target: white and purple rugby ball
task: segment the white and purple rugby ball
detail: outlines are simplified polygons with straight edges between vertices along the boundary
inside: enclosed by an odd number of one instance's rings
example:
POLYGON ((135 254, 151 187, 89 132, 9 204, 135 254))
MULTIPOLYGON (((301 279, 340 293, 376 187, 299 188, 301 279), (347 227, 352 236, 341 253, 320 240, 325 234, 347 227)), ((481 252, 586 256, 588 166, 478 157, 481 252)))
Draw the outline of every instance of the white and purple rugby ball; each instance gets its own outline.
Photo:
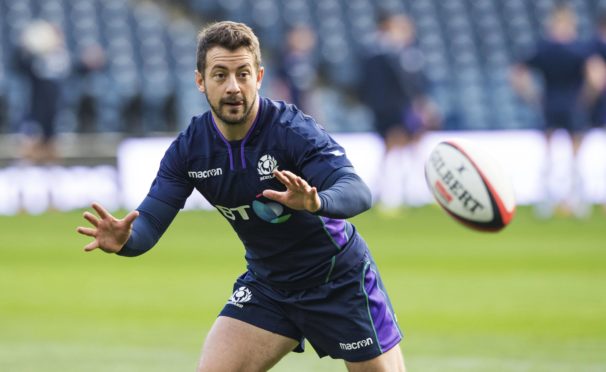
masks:
POLYGON ((444 210, 457 220, 470 228, 483 231, 499 231, 509 224, 513 217, 515 210, 515 199, 513 190, 510 180, 501 169, 498 164, 488 153, 471 141, 459 139, 453 139, 438 143, 432 151, 425 165, 425 175, 427 183, 434 197, 444 210))

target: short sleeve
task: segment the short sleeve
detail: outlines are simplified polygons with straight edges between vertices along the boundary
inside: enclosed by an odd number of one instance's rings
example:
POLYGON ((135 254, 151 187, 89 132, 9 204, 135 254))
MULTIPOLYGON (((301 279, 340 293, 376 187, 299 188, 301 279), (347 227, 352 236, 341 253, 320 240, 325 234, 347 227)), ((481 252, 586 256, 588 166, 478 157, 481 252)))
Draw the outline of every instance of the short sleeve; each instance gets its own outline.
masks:
POLYGON ((551 62, 549 45, 543 40, 531 49, 526 51, 521 59, 521 63, 526 65, 532 68, 540 70, 544 69, 545 65, 551 62))

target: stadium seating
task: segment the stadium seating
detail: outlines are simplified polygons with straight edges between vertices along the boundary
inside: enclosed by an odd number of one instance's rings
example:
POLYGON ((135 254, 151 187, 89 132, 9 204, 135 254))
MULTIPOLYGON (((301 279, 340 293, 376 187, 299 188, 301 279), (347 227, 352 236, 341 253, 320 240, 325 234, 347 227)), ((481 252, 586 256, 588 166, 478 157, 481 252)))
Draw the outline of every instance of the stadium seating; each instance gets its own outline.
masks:
MULTIPOLYGON (((359 59, 373 39, 378 13, 407 11, 417 23, 419 44, 426 56, 427 72, 432 84, 432 94, 446 117, 445 129, 512 129, 536 126, 536 115, 521 103, 509 86, 508 69, 517 56, 532 46, 541 34, 542 20, 557 0, 447 0, 193 0, 145 2, 114 0, 0 0, 0 133, 16 132, 27 105, 27 85, 15 71, 12 63, 21 32, 31 19, 44 18, 56 24, 65 34, 67 47, 75 60, 89 45, 98 44, 106 51, 108 64, 104 70, 84 83, 78 79, 70 79, 65 90, 66 110, 61 116, 60 129, 66 131, 102 131, 145 134, 179 129, 187 125, 189 118, 207 107, 192 83, 193 76, 195 36, 199 24, 207 20, 228 19, 246 22, 255 28, 270 56, 280 50, 284 32, 292 25, 303 23, 311 25, 319 35, 316 52, 326 79, 338 94, 347 95, 355 89, 360 73, 359 59), (75 120, 74 107, 84 94, 93 97, 98 106, 96 127, 84 127, 75 120), (174 16, 176 6, 189 16, 174 16)), ((581 36, 590 38, 593 28, 593 15, 606 6, 606 0, 572 0, 572 4, 579 15, 581 36)), ((342 117, 351 122, 368 121, 365 110, 334 107, 326 107, 335 121, 331 128, 338 130, 362 130, 370 128, 364 125, 349 127, 342 117), (350 112, 357 112, 360 116, 352 120, 350 112)))

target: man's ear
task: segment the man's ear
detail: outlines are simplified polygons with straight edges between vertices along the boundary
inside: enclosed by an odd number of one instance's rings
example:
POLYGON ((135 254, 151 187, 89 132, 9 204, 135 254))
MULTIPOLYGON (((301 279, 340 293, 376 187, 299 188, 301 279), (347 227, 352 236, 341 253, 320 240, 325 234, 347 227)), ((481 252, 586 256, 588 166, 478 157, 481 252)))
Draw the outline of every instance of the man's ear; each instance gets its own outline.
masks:
POLYGON ((195 82, 200 92, 205 93, 204 82, 203 75, 197 70, 195 70, 195 82))
POLYGON ((261 88, 263 76, 264 76, 264 67, 262 66, 260 66, 258 71, 257 78, 257 90, 259 90, 261 88))

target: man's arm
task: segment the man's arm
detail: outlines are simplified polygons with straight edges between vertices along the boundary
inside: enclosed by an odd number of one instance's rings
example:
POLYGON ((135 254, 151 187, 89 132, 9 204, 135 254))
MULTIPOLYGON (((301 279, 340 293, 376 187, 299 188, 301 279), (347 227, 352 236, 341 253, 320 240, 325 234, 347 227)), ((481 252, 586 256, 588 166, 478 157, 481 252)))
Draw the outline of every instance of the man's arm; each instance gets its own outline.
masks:
POLYGON ((93 203, 92 207, 97 213, 99 218, 88 211, 84 213, 84 218, 91 223, 94 227, 78 227, 76 232, 94 238, 93 242, 86 245, 84 250, 88 252, 98 248, 107 253, 114 253, 124 256, 137 256, 152 248, 166 230, 178 212, 177 208, 156 199, 148 196, 135 211, 130 212, 124 219, 118 219, 113 216, 99 204, 93 203))
POLYGON ((510 80, 513 88, 527 103, 538 105, 540 102, 540 95, 533 80, 531 72, 526 64, 517 64, 512 67, 510 74, 510 80))
POLYGON ((123 256, 133 257, 143 254, 154 246, 169 226, 178 212, 178 209, 153 197, 147 196, 136 210, 139 212, 139 217, 134 221, 129 239, 117 254, 123 256))
POLYGON ((139 215, 138 211, 131 211, 124 219, 117 219, 107 211, 104 207, 97 203, 93 203, 92 208, 97 212, 98 217, 87 211, 82 216, 94 227, 78 227, 77 232, 95 239, 83 248, 87 253, 98 248, 107 253, 115 253, 119 251, 130 237, 132 223, 139 215))
POLYGON ((320 209, 313 213, 326 217, 343 219, 352 217, 369 209, 372 205, 372 195, 370 190, 364 182, 357 174, 352 167, 344 167, 338 169, 332 173, 324 183, 324 189, 318 193, 321 203, 320 209))
POLYGON ((354 171, 352 167, 343 167, 334 171, 324 182, 322 186, 322 191, 318 192, 317 188, 309 185, 305 180, 289 171, 273 171, 276 178, 286 186, 287 190, 282 192, 271 190, 263 190, 263 196, 276 201, 292 209, 299 210, 305 210, 323 216, 334 218, 347 218, 352 217, 370 208, 372 201, 370 190, 354 171))

